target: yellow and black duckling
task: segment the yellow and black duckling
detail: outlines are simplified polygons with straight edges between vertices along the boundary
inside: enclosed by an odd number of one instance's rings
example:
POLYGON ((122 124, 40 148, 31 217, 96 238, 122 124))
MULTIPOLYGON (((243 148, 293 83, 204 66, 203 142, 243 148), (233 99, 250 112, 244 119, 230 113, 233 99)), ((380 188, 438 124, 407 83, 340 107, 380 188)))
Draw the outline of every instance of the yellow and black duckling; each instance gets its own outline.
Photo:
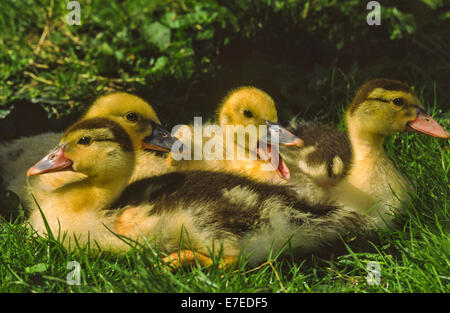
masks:
POLYGON ((213 255, 221 254, 223 261, 228 265, 236 261, 241 252, 245 255, 250 255, 249 263, 255 265, 267 259, 272 249, 275 254, 288 244, 297 253, 308 253, 321 248, 350 233, 363 230, 365 226, 365 218, 355 212, 337 207, 319 204, 311 205, 285 186, 262 183, 251 180, 241 175, 210 171, 186 171, 170 173, 145 179, 134 183, 127 187, 119 198, 110 207, 118 217, 115 221, 114 229, 120 235, 142 241, 142 236, 155 247, 169 255, 164 260, 178 266, 192 264, 197 259, 201 265, 211 264, 213 255))
MULTIPOLYGON (((217 111, 217 121, 222 131, 220 142, 223 143, 223 150, 220 154, 221 160, 209 158, 204 156, 202 160, 187 160, 183 159, 178 161, 174 160, 173 155, 168 156, 172 165, 179 170, 211 170, 238 173, 261 181, 272 182, 281 182, 290 178, 289 168, 278 153, 278 162, 272 162, 275 158, 270 157, 278 152, 272 149, 271 138, 277 135, 279 144, 289 146, 299 146, 303 144, 302 140, 296 137, 286 129, 277 123, 277 111, 273 99, 265 92, 254 87, 241 87, 230 92, 222 101, 217 111), (250 145, 249 136, 245 129, 250 126, 255 126, 258 140, 265 140, 264 145, 260 145, 256 142, 250 145), (227 134, 227 126, 235 131, 227 134), (267 167, 268 161, 274 164, 273 168, 267 167), (264 125, 263 132, 259 127, 264 125), (240 143, 239 138, 245 139, 240 143), (261 170, 265 165, 267 169, 261 170), (227 137, 232 137, 228 141, 227 137)), ((191 152, 204 147, 195 146, 195 141, 191 146, 191 152)), ((203 137, 203 145, 209 138, 203 137)), ((176 136, 181 139, 181 131, 176 136)), ((205 124, 204 129, 209 126, 205 124)), ((193 128, 190 128, 192 135, 193 128)))
MULTIPOLYGON (((275 253, 289 241, 291 247, 297 251, 306 252, 312 251, 348 232, 360 229, 365 222, 364 218, 355 212, 326 205, 311 206, 286 187, 255 182, 239 175, 208 171, 196 171, 174 172, 129 183, 133 170, 134 155, 132 142, 120 125, 106 119, 96 118, 79 122, 67 130, 58 147, 29 170, 28 176, 43 176, 57 172, 64 176, 66 180, 59 188, 36 197, 54 235, 67 233, 69 238, 76 234, 80 243, 86 243, 89 238, 96 241, 97 245, 103 249, 120 252, 127 251, 130 247, 111 232, 142 242, 144 238, 156 248, 169 256, 164 260, 176 266, 192 264, 197 260, 203 265, 212 264, 212 255, 220 252, 226 266, 235 262, 241 252, 248 255, 252 264, 264 261, 272 249, 275 253)), ((30 223, 41 234, 47 233, 39 210, 35 210, 30 218, 30 223)), ((70 238, 64 244, 70 244, 70 238)))
POLYGON ((364 84, 356 94, 346 111, 347 136, 338 132, 334 133, 327 127, 318 127, 313 131, 320 135, 315 138, 306 136, 306 132, 301 132, 305 141, 305 149, 309 149, 316 161, 309 159, 297 159, 300 171, 309 174, 315 170, 315 164, 321 164, 322 172, 317 171, 318 175, 333 180, 334 167, 344 169, 343 175, 335 175, 334 186, 325 188, 334 203, 362 214, 366 214, 372 218, 373 225, 377 227, 384 227, 391 224, 394 212, 402 212, 401 203, 409 198, 408 194, 412 189, 410 181, 399 171, 384 149, 383 144, 385 137, 397 133, 407 131, 414 131, 445 139, 450 139, 450 133, 424 112, 423 106, 408 85, 399 81, 387 79, 373 79, 364 84), (313 163, 312 167, 307 162, 313 163))
MULTIPOLYGON (((119 92, 100 97, 92 104, 81 120, 97 117, 106 117, 121 124, 128 132, 138 154, 136 170, 131 180, 136 180, 143 177, 160 174, 171 170, 165 159, 148 152, 148 149, 154 149, 154 147, 143 145, 141 140, 152 130, 162 138, 171 137, 170 133, 160 130, 160 121, 153 108, 141 98, 127 93, 119 92), (151 162, 152 166, 148 166, 151 162)), ((62 134, 49 132, 35 136, 21 138, 3 146, 1 150, 0 160, 5 170, 2 176, 7 188, 19 195, 24 206, 28 208, 33 206, 34 202, 29 195, 26 184, 26 171, 31 166, 43 155, 55 147, 61 138, 62 134)), ((58 185, 58 175, 49 175, 44 179, 38 180, 44 190, 58 185)))

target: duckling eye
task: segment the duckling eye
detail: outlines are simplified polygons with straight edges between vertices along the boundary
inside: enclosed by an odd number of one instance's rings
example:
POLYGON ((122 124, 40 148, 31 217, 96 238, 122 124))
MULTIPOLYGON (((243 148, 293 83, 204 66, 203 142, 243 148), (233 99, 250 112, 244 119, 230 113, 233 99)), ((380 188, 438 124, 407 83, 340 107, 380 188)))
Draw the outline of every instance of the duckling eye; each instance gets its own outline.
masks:
POLYGON ((126 114, 126 118, 128 121, 135 122, 138 120, 138 114, 131 112, 133 113, 130 113, 126 114))
POLYGON ((392 100, 392 103, 397 106, 402 106, 404 102, 402 98, 396 98, 392 100))
POLYGON ((251 118, 253 117, 253 113, 252 112, 248 110, 244 110, 243 113, 247 118, 251 118))
POLYGON ((89 145, 92 141, 90 137, 83 137, 79 139, 78 144, 85 145, 89 145))

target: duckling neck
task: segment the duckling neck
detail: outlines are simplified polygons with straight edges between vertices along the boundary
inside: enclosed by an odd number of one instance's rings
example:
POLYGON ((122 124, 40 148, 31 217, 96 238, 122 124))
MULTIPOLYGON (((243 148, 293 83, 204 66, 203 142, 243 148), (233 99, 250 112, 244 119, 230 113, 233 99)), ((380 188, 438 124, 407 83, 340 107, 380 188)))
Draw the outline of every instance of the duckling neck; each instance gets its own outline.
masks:
POLYGON ((45 213, 46 210, 70 212, 82 212, 82 211, 99 209, 103 208, 114 200, 126 186, 126 182, 118 182, 113 180, 108 182, 103 181, 99 183, 94 180, 88 179, 68 184, 53 190, 47 191, 39 191, 36 196, 38 201, 45 213))
POLYGON ((395 177, 400 175, 396 170, 394 165, 384 150, 383 144, 385 136, 369 132, 363 129, 360 121, 349 120, 348 127, 348 132, 352 148, 352 164, 346 180, 358 189, 370 192, 374 184, 383 184, 387 183, 391 180, 389 176, 395 177))
POLYGON ((385 136, 368 132, 361 131, 359 125, 355 125, 353 124, 349 124, 348 131, 349 136, 352 147, 353 155, 353 164, 358 164, 362 162, 370 163, 366 165, 372 165, 377 159, 387 157, 387 156, 383 147, 383 144, 385 136))
POLYGON ((408 195, 404 192, 409 190, 409 181, 402 173, 397 170, 394 164, 385 151, 383 146, 384 136, 361 131, 360 125, 353 123, 349 123, 348 132, 352 147, 353 153, 352 164, 349 173, 346 178, 339 183, 331 192, 333 198, 341 204, 354 210, 369 214, 376 219, 375 223, 382 226, 389 222, 392 216, 392 208, 401 209, 398 200, 404 200, 408 195))
MULTIPOLYGON (((42 235, 47 233, 47 224, 54 235, 68 233, 70 238, 74 233, 79 237, 80 242, 84 242, 90 239, 100 242, 111 235, 107 229, 103 224, 108 222, 103 217, 104 211, 102 210, 113 201, 125 187, 126 183, 118 182, 114 182, 99 184, 86 179, 86 180, 69 184, 59 188, 49 191, 39 191, 34 194, 47 223, 44 223, 40 210, 36 208, 32 211, 29 221, 32 228, 42 235)), ((115 237, 107 244, 120 244, 115 242, 115 237)), ((63 243, 66 244, 70 243, 70 239, 63 243)))

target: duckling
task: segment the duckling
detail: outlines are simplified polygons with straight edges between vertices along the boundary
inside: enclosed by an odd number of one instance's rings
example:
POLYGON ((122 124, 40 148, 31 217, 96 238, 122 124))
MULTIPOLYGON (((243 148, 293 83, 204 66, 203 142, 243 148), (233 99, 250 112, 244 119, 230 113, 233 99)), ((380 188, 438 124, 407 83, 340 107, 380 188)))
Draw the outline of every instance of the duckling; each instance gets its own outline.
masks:
POLYGON ((297 136, 303 139, 305 145, 299 149, 281 149, 281 153, 283 157, 288 165, 299 169, 301 174, 306 176, 321 190, 334 186, 347 174, 350 167, 352 151, 349 139, 345 132, 334 128, 328 125, 316 123, 298 123, 298 120, 291 123, 292 132, 297 136))
MULTIPOLYGON (((109 120, 101 118, 87 119, 75 124, 67 130, 60 141, 60 145, 40 161, 28 169, 27 174, 31 180, 35 177, 43 177, 54 174, 58 174, 59 182, 58 187, 50 190, 40 190, 35 196, 41 210, 44 215, 53 234, 63 234, 66 230, 70 235, 74 234, 80 237, 81 242, 86 242, 88 233, 92 239, 100 242, 109 241, 109 236, 98 223, 101 218, 100 209, 114 200, 130 179, 133 172, 135 161, 135 156, 132 142, 129 136, 121 126, 109 120)), ((39 209, 34 209, 28 219, 30 224, 41 236, 47 231, 39 209)))
MULTIPOLYGON (((393 222, 394 213, 402 213, 402 202, 409 200, 409 194, 412 190, 411 183, 408 178, 401 173, 387 154, 383 146, 385 137, 396 133, 407 131, 414 131, 445 139, 450 139, 450 133, 424 112, 424 107, 408 85, 399 81, 387 79, 374 79, 365 83, 356 94, 346 111, 347 136, 350 143, 349 147, 345 147, 345 137, 340 132, 327 138, 331 141, 340 140, 341 142, 327 146, 322 143, 326 136, 320 136, 310 142, 316 141, 315 148, 322 151, 316 152, 316 156, 321 156, 325 165, 333 157, 339 156, 346 170, 347 174, 327 190, 331 203, 371 217, 372 227, 380 228, 389 227, 393 222), (351 152, 349 157, 349 148, 351 152)), ((300 162, 299 167, 300 171, 304 171, 305 167, 300 162)))
MULTIPOLYGON (((169 155, 170 163, 178 170, 189 170, 196 169, 224 171, 242 174, 257 180, 271 182, 282 182, 290 177, 289 169, 277 151, 272 151, 271 138, 277 135, 279 144, 286 145, 301 146, 303 143, 301 139, 296 137, 286 129, 277 123, 277 111, 273 99, 265 92, 254 87, 241 87, 229 92, 227 96, 223 99, 217 111, 217 121, 222 131, 220 143, 224 143, 222 153, 219 152, 219 159, 204 156, 203 160, 188 160, 182 159, 178 161, 174 160, 173 153, 169 155), (255 125, 256 136, 258 140, 263 138, 265 145, 250 144, 249 135, 246 129, 255 125), (274 166, 265 170, 261 170, 268 161, 274 166), (227 133, 227 125, 235 132, 227 133), (239 138, 245 139, 243 143, 239 141, 239 138), (268 126, 264 128, 260 129, 260 126, 268 126), (274 154, 278 155, 271 159, 274 154)), ((190 151, 201 150, 207 145, 194 146, 199 143, 194 142, 190 151)), ((187 128, 182 128, 175 136, 182 140, 181 135, 187 128)), ((189 138, 192 133, 193 127, 188 128, 189 138)), ((204 136, 202 142, 205 143, 209 138, 204 136)), ((205 125, 202 129, 207 129, 209 125, 205 125)))
MULTIPOLYGON (((145 239, 162 252, 169 254, 164 260, 178 266, 193 264, 197 258, 202 266, 211 264, 213 255, 223 248, 223 260, 227 266, 234 263, 241 252, 250 256, 251 263, 255 264, 264 260, 272 249, 276 254, 288 241, 294 249, 305 252, 316 249, 336 239, 340 235, 360 229, 365 222, 364 217, 352 211, 326 205, 311 206, 282 186, 259 183, 238 175, 211 171, 196 171, 174 172, 137 181, 129 184, 135 158, 132 141, 124 129, 118 123, 102 118, 82 120, 67 130, 57 148, 28 170, 28 176, 33 177, 58 173, 64 177, 64 183, 57 189, 52 190, 46 194, 40 193, 36 198, 53 234, 66 234, 64 245, 71 247, 71 237, 76 236, 79 243, 86 243, 90 239, 97 243, 91 247, 116 252, 126 252, 130 247, 118 238, 117 234, 141 243, 145 239)), ((29 220, 31 226, 43 235, 47 232, 40 211, 34 210, 29 220)), ((150 136, 145 138, 155 144, 155 139, 150 136)))
POLYGON ((289 243, 296 253, 308 253, 332 243, 339 237, 363 230, 366 222, 364 217, 353 211, 321 204, 311 205, 285 186, 258 182, 234 173, 196 170, 192 171, 174 172, 141 180, 128 186, 110 208, 117 217, 114 228, 118 234, 139 241, 145 240, 167 255, 163 260, 177 267, 192 264, 197 260, 204 266, 211 264, 213 255, 221 254, 225 266, 231 266, 241 253, 249 258, 249 264, 255 265, 267 259, 272 249, 275 254, 289 243))
MULTIPOLYGON (((151 129, 162 137, 175 139, 167 132, 160 129, 160 121, 153 108, 141 98, 127 93, 119 92, 99 97, 80 120, 96 117, 106 117, 121 124, 129 133, 138 155, 136 170, 131 180, 136 180, 142 177, 160 174, 172 170, 164 159, 148 152, 149 149, 154 149, 154 147, 143 145, 142 140, 151 129), (150 159, 152 164, 156 164, 159 166, 148 166, 150 159)), ((6 187, 19 195, 24 206, 29 208, 34 206, 34 201, 30 198, 26 183, 26 170, 41 156, 49 152, 59 141, 63 134, 57 133, 46 133, 31 137, 25 137, 3 146, 1 150, 0 161, 4 166, 3 180, 7 183, 6 187)), ((57 174, 38 181, 42 188, 53 188, 58 185, 57 174)))
MULTIPOLYGON (((31 184, 31 191, 40 207, 32 210, 29 220, 30 225, 41 235, 47 232, 42 215, 43 213, 53 234, 62 234, 66 232, 70 235, 75 235, 83 242, 87 242, 89 237, 107 248, 121 245, 120 240, 114 239, 114 235, 105 228, 102 223, 107 223, 109 219, 102 215, 102 210, 116 198, 129 182, 133 174, 136 159, 135 146, 130 136, 120 124, 106 118, 89 118, 84 119, 70 127, 64 134, 57 148, 46 156, 27 171, 27 175, 31 180, 57 175, 58 184, 55 188, 47 189, 39 188, 38 192, 34 191, 40 184, 31 184)), ((143 139, 143 143, 166 150, 170 149, 172 143, 170 138, 162 140, 150 131, 143 139)))

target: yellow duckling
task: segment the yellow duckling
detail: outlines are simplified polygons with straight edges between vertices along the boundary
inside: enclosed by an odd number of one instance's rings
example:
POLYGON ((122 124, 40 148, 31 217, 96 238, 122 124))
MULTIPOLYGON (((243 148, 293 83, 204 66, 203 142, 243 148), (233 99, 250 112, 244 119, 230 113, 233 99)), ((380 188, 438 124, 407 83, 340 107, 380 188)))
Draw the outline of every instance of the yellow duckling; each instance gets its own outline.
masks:
MULTIPOLYGON (((104 118, 84 119, 70 127, 64 134, 58 147, 29 169, 27 173, 31 180, 38 178, 44 179, 49 176, 57 175, 58 186, 47 190, 40 188, 40 184, 32 184, 31 191, 36 198, 40 209, 36 208, 32 211, 29 220, 32 227, 42 235, 47 232, 42 215, 43 213, 54 236, 66 232, 70 235, 66 245, 70 243, 72 235, 76 235, 81 242, 86 242, 89 237, 106 248, 116 248, 122 245, 113 234, 104 227, 102 223, 108 223, 109 219, 102 210, 116 199, 129 182, 133 173, 136 159, 134 144, 129 135, 119 124, 104 118)), ((169 150, 173 142, 170 137, 162 139, 150 130, 141 142, 145 145, 149 145, 164 150, 169 150)))
MULTIPOLYGON (((346 111, 346 122, 348 130, 348 140, 340 133, 333 137, 319 136, 310 142, 317 141, 314 146, 317 159, 317 163, 329 164, 332 159, 340 158, 342 166, 346 168, 347 174, 334 182, 335 186, 326 189, 329 194, 333 203, 371 217, 373 226, 378 227, 385 227, 392 224, 393 214, 402 212, 401 203, 409 199, 408 193, 412 190, 410 181, 396 167, 385 151, 383 144, 385 137, 397 133, 407 131, 414 131, 449 140, 450 134, 432 118, 424 113, 424 107, 408 85, 399 81, 387 79, 373 79, 364 84, 356 94, 346 111), (341 142, 324 146, 323 140, 340 140, 341 142), (342 144, 350 141, 350 145, 342 144)), ((299 170, 304 171, 307 166, 303 163, 299 163, 299 170)), ((326 177, 326 171, 321 174, 326 177)))
MULTIPOLYGON (((169 155, 170 163, 178 170, 202 169, 238 173, 262 181, 279 183, 289 179, 290 173, 288 168, 276 149, 272 149, 272 138, 277 137, 279 144, 301 146, 303 142, 277 123, 277 111, 273 99, 265 92, 253 87, 242 87, 232 91, 224 98, 217 111, 217 120, 222 132, 219 136, 219 142, 222 146, 222 151, 218 153, 219 158, 206 157, 205 153, 200 161, 191 156, 191 160, 175 160, 173 154, 169 155), (250 136, 251 128, 253 126, 256 141, 251 144, 250 136), (264 145, 259 145, 258 140, 264 140, 264 145), (269 160, 273 167, 266 167, 269 160)), ((191 152, 198 150, 204 151, 208 143, 204 144, 210 138, 202 136, 202 143, 198 144, 192 136, 193 128, 188 126, 188 139, 195 142, 191 145, 191 152)), ((182 140, 181 133, 187 130, 182 128, 175 136, 182 140)), ((209 125, 205 125, 202 129, 208 129, 209 125)), ((213 153, 217 153, 215 149, 213 153)))
MULTIPOLYGON (((58 147, 28 170, 27 174, 31 179, 35 177, 44 178, 48 175, 59 174, 59 187, 47 191, 42 189, 35 193, 36 198, 52 232, 55 236, 66 232, 70 235, 74 234, 80 237, 81 242, 86 242, 88 234, 94 240, 101 242, 111 242, 110 235, 98 221, 102 219, 101 210, 115 199, 130 179, 133 172, 135 161, 135 156, 131 140, 127 133, 117 124, 109 120, 101 118, 83 120, 70 127, 64 134, 58 147)), ((42 235, 47 232, 43 219, 39 210, 34 208, 29 219, 30 225, 42 235)))
POLYGON ((147 144, 143 142, 143 138, 149 133, 153 134, 154 138, 159 138, 160 142, 164 141, 173 143, 177 140, 167 131, 160 127, 161 123, 156 113, 151 105, 137 96, 121 92, 119 92, 101 97, 95 101, 82 118, 85 119, 99 117, 105 117, 120 124, 127 132, 130 136, 135 148, 137 154, 135 170, 131 179, 131 181, 137 180, 141 178, 164 173, 171 170, 166 160, 150 152, 150 150, 156 150, 166 152, 170 152, 170 147, 169 149, 147 144))
MULTIPOLYGON (((151 131, 163 138, 171 138, 170 133, 159 129, 160 121, 152 107, 141 98, 127 93, 118 92, 98 98, 80 120, 96 117, 105 117, 117 122, 126 128, 138 153, 136 171, 130 180, 136 180, 143 177, 160 174, 171 170, 164 158, 149 153, 147 149, 154 149, 154 147, 143 145, 141 140, 151 131), (148 166, 150 161, 158 166, 148 166)), ((19 195, 24 206, 28 208, 34 206, 34 202, 30 197, 26 185, 26 170, 43 155, 49 152, 59 141, 63 134, 57 133, 45 133, 36 136, 21 138, 1 148, 0 161, 5 169, 3 176, 7 188, 19 195)), ((38 180, 43 189, 55 188, 58 184, 58 175, 50 175, 45 178, 38 180)))

